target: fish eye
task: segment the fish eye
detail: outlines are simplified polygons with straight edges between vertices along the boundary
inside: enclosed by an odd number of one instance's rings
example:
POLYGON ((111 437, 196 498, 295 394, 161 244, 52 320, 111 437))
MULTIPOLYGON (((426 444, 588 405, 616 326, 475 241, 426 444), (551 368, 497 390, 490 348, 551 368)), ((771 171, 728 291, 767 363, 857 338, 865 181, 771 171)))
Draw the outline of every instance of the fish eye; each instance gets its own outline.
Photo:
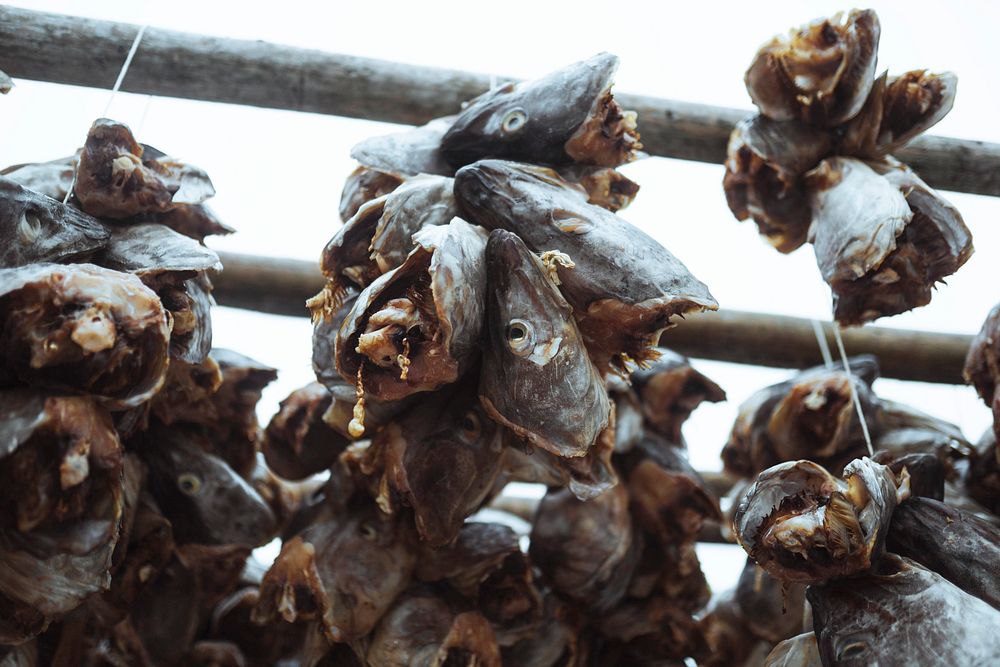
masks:
POLYGON ((194 496, 198 494, 202 487, 202 480, 194 473, 187 472, 179 475, 177 479, 177 484, 180 490, 185 494, 189 496, 194 496))
POLYGON ((465 414, 461 424, 462 434, 467 440, 471 441, 477 439, 481 433, 481 423, 479 417, 475 412, 471 410, 465 414))
POLYGON ((534 349, 534 333, 532 325, 528 322, 520 319, 515 319, 510 321, 507 327, 506 336, 509 347, 516 355, 523 356, 528 354, 534 349))
POLYGON ((367 541, 374 542, 377 538, 378 534, 375 526, 368 522, 362 522, 359 527, 359 531, 362 537, 367 541))
POLYGON ((862 641, 856 641, 848 644, 839 650, 837 660, 846 660, 858 657, 864 654, 867 650, 867 644, 862 641))
POLYGON ((517 108, 510 111, 505 114, 501 122, 501 129, 504 134, 512 134, 521 130, 525 125, 528 119, 527 114, 521 109, 517 108))

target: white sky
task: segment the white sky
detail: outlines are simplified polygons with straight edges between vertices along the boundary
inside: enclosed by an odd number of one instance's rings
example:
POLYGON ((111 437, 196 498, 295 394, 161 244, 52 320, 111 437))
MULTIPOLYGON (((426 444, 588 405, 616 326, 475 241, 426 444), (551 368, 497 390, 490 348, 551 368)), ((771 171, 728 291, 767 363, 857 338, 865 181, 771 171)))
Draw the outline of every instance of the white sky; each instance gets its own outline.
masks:
MULTIPOLYGON (((203 1, 43 0, 8 4, 221 36, 257 39, 361 56, 530 78, 606 49, 621 56, 618 90, 710 104, 751 108, 741 77, 758 45, 778 32, 851 6, 823 1, 666 3, 662 2, 439 2, 279 2, 210 3, 203 1)), ((339 223, 337 207, 343 179, 353 168, 349 148, 365 137, 392 131, 397 126, 342 118, 119 93, 108 115, 133 126, 140 140, 208 170, 219 192, 210 204, 238 234, 208 241, 213 248, 314 260, 339 223)), ((737 223, 726 206, 721 188, 722 166, 654 158, 626 166, 623 171, 643 186, 639 197, 622 215, 661 241, 709 285, 722 307, 830 319, 829 294, 808 247, 784 257, 760 240, 752 222, 737 223)), ((882 22, 879 68, 897 72, 918 68, 955 71, 960 82, 954 111, 932 131, 937 134, 1000 142, 1000 96, 996 68, 1000 60, 1000 2, 924 3, 905 1, 873 2, 882 22)), ((0 166, 65 156, 82 144, 89 126, 108 102, 108 92, 18 80, 17 87, 0 101, 0 166)), ((948 193, 974 234, 977 253, 927 307, 877 323, 886 326, 973 333, 998 299, 997 265, 1000 258, 1000 199, 948 193)), ((214 312, 215 345, 236 349, 280 369, 280 378, 266 391, 259 409, 264 423, 291 390, 311 380, 309 321, 220 308, 214 312)), ((787 377, 787 371, 699 361, 696 365, 727 389, 730 402, 699 408, 685 429, 694 466, 700 469, 720 469, 718 455, 740 402, 756 389, 787 377)), ((880 380, 875 387, 880 396, 905 401, 961 426, 975 440, 991 419, 970 388, 880 380)))

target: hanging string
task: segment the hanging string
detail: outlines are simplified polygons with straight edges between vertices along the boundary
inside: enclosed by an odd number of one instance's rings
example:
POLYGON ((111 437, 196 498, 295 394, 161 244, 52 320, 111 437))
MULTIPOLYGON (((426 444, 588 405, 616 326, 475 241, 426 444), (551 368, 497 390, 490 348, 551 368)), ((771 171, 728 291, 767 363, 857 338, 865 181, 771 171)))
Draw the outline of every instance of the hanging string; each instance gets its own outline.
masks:
MULTIPOLYGON (((100 117, 106 117, 114 100, 116 95, 120 88, 137 51, 143 37, 149 25, 141 26, 134 39, 110 93, 108 100, 100 117)), ((67 204, 71 197, 74 191, 76 183, 76 176, 74 171, 74 178, 69 187, 63 200, 63 204, 67 204)))
POLYGON ((153 95, 148 95, 142 113, 138 122, 134 127, 134 132, 137 136, 140 135, 144 125, 154 97, 153 95))
POLYGON ((874 456, 873 446, 870 434, 858 394, 855 387, 855 379, 850 367, 840 332, 840 327, 834 322, 833 327, 834 337, 846 372, 851 390, 852 399, 857 413, 870 456, 874 456))
POLYGON ((828 370, 832 370, 834 366, 834 362, 832 356, 823 328, 822 323, 815 319, 812 319, 811 322, 813 329, 825 366, 828 370))
POLYGON ((136 35, 112 89, 108 100, 101 117, 106 117, 115 97, 121 86, 148 26, 143 24, 136 35))

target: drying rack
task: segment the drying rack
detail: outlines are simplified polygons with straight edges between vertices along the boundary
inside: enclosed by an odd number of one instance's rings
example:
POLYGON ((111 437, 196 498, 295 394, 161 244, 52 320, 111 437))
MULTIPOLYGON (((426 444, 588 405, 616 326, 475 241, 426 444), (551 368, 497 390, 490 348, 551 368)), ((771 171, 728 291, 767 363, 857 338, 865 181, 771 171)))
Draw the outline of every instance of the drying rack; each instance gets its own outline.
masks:
MULTIPOLYGON (((420 124, 455 112, 462 103, 491 88, 491 75, 391 62, 256 41, 198 35, 149 27, 120 88, 125 92, 316 113, 404 124, 420 124)), ((106 89, 112 84, 141 26, 130 24, 0 6, 0 69, 15 78, 106 89)), ((799 368, 823 363, 812 320, 762 313, 723 310, 691 316, 680 326, 665 332, 662 343, 692 357, 763 366, 799 368)), ((623 107, 639 112, 644 150, 651 155, 722 164, 731 128, 751 111, 615 92, 623 107)), ((225 270, 213 278, 218 304, 262 312, 307 317, 304 301, 321 290, 324 282, 316 262, 219 252, 225 270)), ((867 326, 843 330, 843 342, 851 354, 875 354, 883 377, 948 384, 963 384, 962 367, 972 336, 867 326)), ((1000 144, 935 136, 920 136, 896 154, 934 188, 958 192, 1000 197, 1000 144)), ((704 473, 707 483, 722 496, 732 483, 720 473, 704 473)), ((721 541, 717 526, 702 536, 705 541, 721 541)), ((822 329, 833 347, 832 323, 822 329)))

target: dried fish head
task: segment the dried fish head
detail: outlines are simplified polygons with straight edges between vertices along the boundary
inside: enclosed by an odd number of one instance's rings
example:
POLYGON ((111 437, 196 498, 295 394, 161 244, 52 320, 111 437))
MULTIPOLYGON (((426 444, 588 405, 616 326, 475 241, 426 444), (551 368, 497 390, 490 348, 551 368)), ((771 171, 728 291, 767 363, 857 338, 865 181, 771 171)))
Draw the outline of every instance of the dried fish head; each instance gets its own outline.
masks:
POLYGON ((883 105, 884 109, 878 136, 878 147, 884 153, 894 153, 914 138, 936 124, 948 114, 953 106, 957 87, 957 78, 952 72, 935 73, 924 70, 914 70, 889 79, 885 89, 883 105))
POLYGON ((138 143, 127 126, 112 120, 102 118, 95 121, 90 130, 78 164, 74 193, 83 211, 102 218, 125 219, 144 214, 166 212, 175 204, 200 204, 215 193, 207 174, 200 170, 167 157, 161 152, 138 143))
POLYGON ((858 377, 839 370, 807 372, 795 380, 772 409, 766 430, 778 460, 785 461, 803 458, 825 461, 840 460, 846 456, 852 458, 865 450, 865 440, 851 394, 856 394, 870 430, 878 432, 880 414, 878 400, 868 385, 858 377))
POLYGON ((610 92, 619 58, 607 53, 602 53, 551 73, 538 80, 518 84, 510 83, 494 88, 469 102, 441 140, 441 153, 455 169, 488 156, 554 165, 576 163, 613 167, 634 159, 634 152, 640 148, 635 113, 622 110, 610 92))
POLYGON ((446 592, 422 585, 412 588, 400 597, 379 623, 372 636, 366 654, 367 664, 394 667, 453 665, 457 667, 501 667, 500 654, 494 634, 487 619, 477 612, 464 610, 463 605, 450 599, 446 592))
POLYGON ((530 165, 494 160, 484 160, 460 169, 455 178, 455 193, 460 205, 476 222, 488 229, 505 229, 518 235, 529 249, 537 253, 556 251, 568 255, 574 266, 564 262, 555 269, 564 298, 572 305, 591 354, 599 368, 607 368, 613 359, 618 366, 625 366, 622 355, 641 362, 649 356, 647 349, 657 342, 660 332, 669 326, 671 317, 696 311, 717 309, 718 305, 704 284, 695 278, 682 263, 651 237, 605 209, 587 203, 584 194, 558 177, 554 171, 530 165))
POLYGON ((806 595, 812 607, 816 636, 823 664, 840 666, 876 664, 890 666, 937 664, 945 656, 949 664, 993 664, 1000 660, 1000 612, 977 598, 968 595, 939 575, 905 558, 886 556, 872 572, 858 577, 831 581, 821 586, 809 586, 806 595))
POLYGON ((378 502, 385 511, 401 504, 412 508, 418 533, 430 546, 444 546, 456 538, 466 518, 475 512, 492 493, 502 466, 502 439, 499 425, 490 420, 477 398, 474 387, 476 376, 457 384, 454 390, 427 396, 398 419, 389 423, 376 434, 363 464, 373 470, 381 471, 378 502))
POLYGON ((353 217, 363 205, 396 189, 406 179, 401 175, 390 172, 359 165, 348 177, 342 190, 339 211, 342 222, 346 222, 353 217))
POLYGON ((611 408, 601 377, 588 356, 571 310, 541 262, 514 233, 495 229, 490 235, 486 250, 488 282, 487 313, 487 341, 480 384, 480 396, 489 415, 529 443, 561 457, 583 457, 609 423, 611 408))
POLYGON ((190 429, 179 425, 168 427, 154 424, 149 430, 139 436, 135 443, 150 469, 149 487, 172 525, 177 543, 261 545, 273 538, 277 529, 275 518, 270 508, 253 488, 224 461, 205 450, 212 445, 198 443, 202 438, 190 429))
POLYGON ((311 383, 291 393, 281 402, 278 413, 273 416, 264 433, 262 451, 269 467, 285 479, 300 480, 329 468, 348 444, 348 439, 324 421, 323 416, 331 405, 333 398, 328 390, 320 383, 311 383))
POLYGON ((124 455, 109 414, 91 398, 52 395, 29 390, 0 391, 0 563, 0 643, 22 643, 45 628, 51 621, 75 608, 89 596, 109 587, 109 574, 124 509, 122 475, 124 455))
POLYGON ((934 284, 958 270, 973 253, 972 238, 958 211, 929 187, 904 165, 895 162, 867 163, 848 158, 829 158, 808 174, 807 181, 812 193, 813 221, 809 238, 814 243, 820 271, 834 293, 834 315, 840 324, 859 324, 887 315, 897 314, 929 303, 934 284))
POLYGON ((720 521, 722 517, 717 500, 684 456, 682 450, 652 433, 648 433, 619 463, 634 515, 638 524, 661 544, 668 545, 694 541, 706 520, 720 521))
POLYGON ((763 237, 780 252, 789 253, 805 243, 811 218, 808 194, 802 183, 802 176, 830 152, 832 146, 831 133, 804 124, 795 120, 777 121, 762 115, 754 115, 739 122, 730 134, 723 185, 730 210, 740 221, 752 217, 763 237))
POLYGON ((906 476, 897 481, 889 469, 864 457, 854 461, 844 469, 844 481, 834 477, 819 465, 809 461, 788 462, 774 466, 761 473, 741 501, 734 518, 736 536, 743 549, 773 577, 785 582, 816 583, 832 578, 848 576, 866 570, 876 562, 883 552, 885 538, 894 508, 909 495, 906 476))
POLYGON ((719 385, 693 367, 687 358, 664 348, 656 348, 657 358, 646 367, 635 370, 631 376, 631 383, 639 399, 645 421, 654 431, 676 445, 684 443, 680 428, 693 411, 704 401, 716 403, 726 400, 726 393, 719 385))
POLYGON ((597 613, 608 610, 622 600, 641 554, 641 533, 635 530, 629 511, 628 495, 623 485, 618 485, 596 498, 585 502, 579 500, 568 490, 550 489, 539 505, 532 529, 529 556, 557 592, 577 604, 597 613))
POLYGON ((6 94, 10 92, 14 86, 13 81, 9 75, 2 71, 0 71, 0 94, 6 94))
POLYGON ((383 400, 396 400, 421 391, 433 390, 457 380, 472 364, 477 356, 483 317, 486 274, 484 255, 486 234, 457 217, 447 225, 427 227, 414 236, 415 248, 401 266, 381 276, 361 293, 341 327, 335 347, 338 370, 346 382, 363 386, 364 395, 383 400))
POLYGON ((410 581, 415 564, 414 535, 404 519, 384 516, 372 503, 366 502, 344 514, 312 525, 297 536, 285 542, 279 555, 261 583, 259 600, 253 615, 256 623, 272 623, 281 619, 288 623, 318 620, 323 634, 329 642, 352 642, 369 634, 410 581))
POLYGON ((770 644, 759 639, 753 634, 734 599, 735 591, 731 589, 713 599, 704 615, 700 619, 699 624, 710 652, 703 663, 707 667, 749 667, 759 665, 762 658, 770 649, 770 644))
POLYGON ((85 262, 108 242, 109 232, 98 220, 72 207, 26 188, 7 177, 0 177, 0 237, 6 239, 0 251, 0 268, 12 268, 40 262, 85 262))
POLYGON ((841 14, 817 20, 772 39, 760 48, 745 75, 747 90, 755 104, 763 114, 777 120, 799 119, 807 123, 821 127, 833 127, 850 119, 860 111, 870 93, 874 80, 881 23, 873 10, 853 10, 845 17, 841 14))
POLYGON ((441 176, 422 175, 410 179, 386 197, 382 215, 377 224, 370 242, 371 258, 383 273, 402 264, 414 246, 413 235, 425 227, 447 225, 460 213, 453 192, 453 179, 441 176))
POLYGON ((86 264, 64 265, 35 264, 17 269, 0 269, 0 312, 4 313, 0 339, 0 374, 27 384, 83 392, 97 396, 111 409, 122 409, 138 406, 151 398, 162 386, 167 372, 170 318, 157 297, 134 276, 86 264))

